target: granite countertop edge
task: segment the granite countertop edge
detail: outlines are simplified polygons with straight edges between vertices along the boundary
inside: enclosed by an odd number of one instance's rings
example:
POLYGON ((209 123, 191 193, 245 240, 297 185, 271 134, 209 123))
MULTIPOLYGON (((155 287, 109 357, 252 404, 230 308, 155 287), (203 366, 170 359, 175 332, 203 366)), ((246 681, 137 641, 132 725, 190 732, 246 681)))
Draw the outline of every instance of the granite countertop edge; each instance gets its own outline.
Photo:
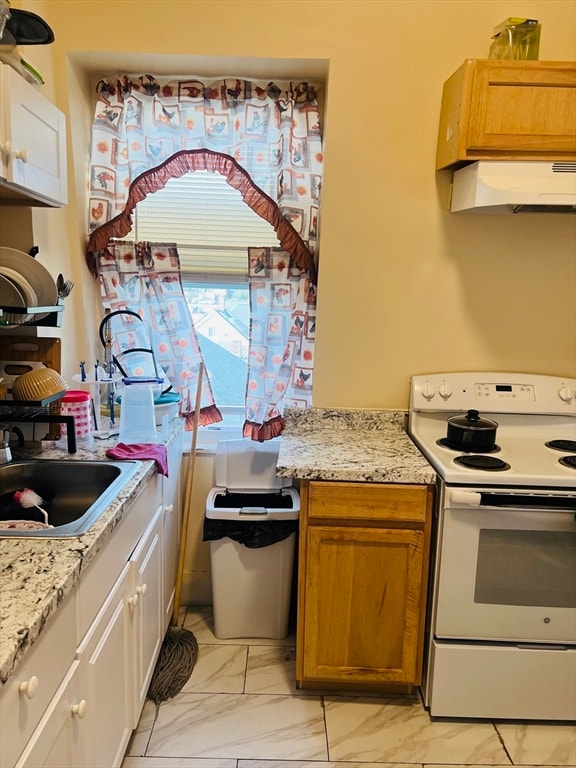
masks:
MULTIPOLYGON (((156 472, 154 460, 139 459, 140 466, 133 477, 129 479, 117 497, 109 503, 105 511, 84 535, 55 539, 0 537, 0 687, 4 685, 49 624, 63 602, 110 537, 144 487, 156 472)), ((106 450, 117 443, 117 439, 97 441, 96 449, 91 451, 79 449, 75 455, 56 448, 52 442, 43 443, 42 448, 18 454, 16 460, 25 458, 79 461, 96 460, 107 460, 106 450)), ((180 433, 176 427, 165 444, 170 445, 180 433)))
POLYGON ((406 431, 407 412, 400 410, 366 410, 313 408, 308 410, 288 409, 284 413, 285 427, 280 445, 276 472, 279 477, 301 479, 355 482, 418 484, 430 484, 435 482, 436 473, 412 441, 406 431))

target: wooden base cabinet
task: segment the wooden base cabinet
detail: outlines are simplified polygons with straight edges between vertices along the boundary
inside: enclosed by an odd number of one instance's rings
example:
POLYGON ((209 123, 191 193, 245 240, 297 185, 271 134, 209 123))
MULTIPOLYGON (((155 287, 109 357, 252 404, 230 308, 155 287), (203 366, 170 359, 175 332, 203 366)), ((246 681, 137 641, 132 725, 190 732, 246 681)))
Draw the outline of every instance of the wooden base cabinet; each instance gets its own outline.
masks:
POLYGON ((436 169, 456 168, 478 160, 576 161, 576 62, 520 61, 467 59, 455 73, 444 83, 437 148, 436 169))
POLYGON ((297 646, 297 685, 301 687, 338 683, 348 687, 407 687, 421 684, 433 486, 303 481, 301 485, 301 511, 297 646))

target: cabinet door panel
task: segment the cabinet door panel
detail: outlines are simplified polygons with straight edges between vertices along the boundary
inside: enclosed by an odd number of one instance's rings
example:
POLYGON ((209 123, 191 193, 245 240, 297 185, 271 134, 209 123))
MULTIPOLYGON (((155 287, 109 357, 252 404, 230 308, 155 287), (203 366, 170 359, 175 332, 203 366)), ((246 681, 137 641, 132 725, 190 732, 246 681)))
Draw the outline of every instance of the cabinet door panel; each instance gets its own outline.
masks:
POLYGON ((6 146, 8 158, 5 169, 7 181, 57 204, 67 203, 66 147, 65 116, 33 86, 27 82, 10 67, 4 66, 2 70, 3 78, 3 90, 8 99, 8 104, 5 108, 6 146))
POLYGON ((84 719, 74 714, 73 707, 77 709, 86 705, 82 700, 81 670, 79 661, 74 661, 60 687, 17 763, 15 768, 61 768, 66 765, 76 768, 89 767, 84 759, 84 741, 86 737, 86 724, 84 719))
POLYGON ((132 565, 135 570, 135 578, 136 590, 131 599, 133 606, 135 625, 134 653, 135 667, 135 694, 133 727, 136 727, 144 702, 159 651, 163 636, 162 617, 162 539, 163 509, 161 505, 157 510, 150 527, 135 551, 131 559, 132 565))
POLYGON ((133 659, 132 618, 127 602, 132 587, 130 565, 126 564, 109 597, 77 652, 85 668, 88 687, 86 721, 89 726, 90 740, 85 743, 87 763, 91 768, 113 768, 120 764, 133 727, 132 696, 133 673, 132 668, 133 659))
POLYGON ((470 150, 501 149, 535 151, 541 150, 574 152, 576 148, 576 111, 574 107, 576 96, 576 78, 573 70, 519 69, 496 65, 491 61, 488 66, 478 65, 474 77, 471 105, 471 115, 475 118, 470 120, 467 144, 470 150))
POLYGON ((420 651, 424 532, 417 530, 343 528, 312 525, 308 530, 308 558, 306 574, 306 597, 304 623, 304 678, 329 681, 382 682, 418 684, 420 680, 420 651))

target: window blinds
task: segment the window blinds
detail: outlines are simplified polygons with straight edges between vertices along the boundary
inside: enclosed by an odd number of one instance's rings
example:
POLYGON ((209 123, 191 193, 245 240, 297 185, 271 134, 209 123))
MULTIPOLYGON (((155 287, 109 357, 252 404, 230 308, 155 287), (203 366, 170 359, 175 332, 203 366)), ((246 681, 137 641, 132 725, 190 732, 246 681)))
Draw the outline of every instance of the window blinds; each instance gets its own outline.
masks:
POLYGON ((230 279, 243 280, 247 275, 247 250, 248 246, 277 247, 279 243, 273 227, 253 211, 243 200, 239 192, 228 184, 220 174, 206 171, 196 171, 175 179, 170 179, 164 188, 148 196, 137 204, 134 214, 135 240, 177 243, 183 273, 194 279, 230 279))

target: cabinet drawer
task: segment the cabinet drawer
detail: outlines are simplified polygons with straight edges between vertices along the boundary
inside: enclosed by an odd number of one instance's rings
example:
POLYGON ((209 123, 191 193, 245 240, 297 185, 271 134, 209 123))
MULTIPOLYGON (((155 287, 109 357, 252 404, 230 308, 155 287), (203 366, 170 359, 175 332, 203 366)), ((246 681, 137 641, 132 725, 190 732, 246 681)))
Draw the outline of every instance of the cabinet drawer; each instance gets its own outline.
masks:
POLYGON ((0 767, 14 765, 73 661, 75 657, 75 594, 73 590, 59 609, 45 636, 39 639, 21 664, 17 668, 0 693, 0 721, 1 725, 0 752, 0 767), (37 689, 30 698, 20 691, 20 684, 30 682, 33 677, 37 678, 37 689))
POLYGON ((308 519, 332 519, 340 521, 391 521, 425 523, 427 508, 427 498, 432 489, 427 486, 413 485, 391 485, 360 483, 347 483, 314 481, 309 483, 308 494, 308 519))

